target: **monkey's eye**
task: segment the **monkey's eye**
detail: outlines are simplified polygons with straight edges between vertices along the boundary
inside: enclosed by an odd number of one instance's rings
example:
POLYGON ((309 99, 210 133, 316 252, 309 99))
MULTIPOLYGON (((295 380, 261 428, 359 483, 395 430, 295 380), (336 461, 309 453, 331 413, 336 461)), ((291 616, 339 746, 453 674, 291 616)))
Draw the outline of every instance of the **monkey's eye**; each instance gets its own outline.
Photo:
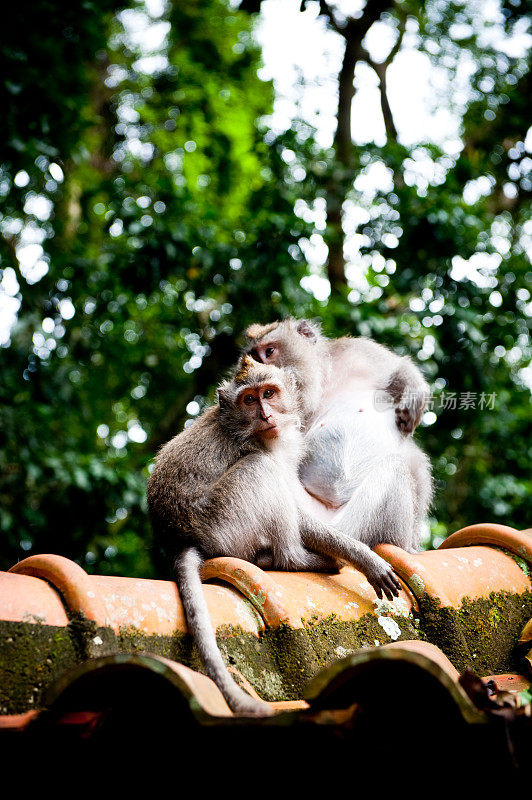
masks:
POLYGON ((268 399, 274 396, 275 392, 275 390, 271 388, 264 390, 263 397, 266 399, 268 399))
POLYGON ((256 400, 256 396, 252 394, 248 394, 243 397, 243 400, 244 404, 249 405, 253 404, 256 400))

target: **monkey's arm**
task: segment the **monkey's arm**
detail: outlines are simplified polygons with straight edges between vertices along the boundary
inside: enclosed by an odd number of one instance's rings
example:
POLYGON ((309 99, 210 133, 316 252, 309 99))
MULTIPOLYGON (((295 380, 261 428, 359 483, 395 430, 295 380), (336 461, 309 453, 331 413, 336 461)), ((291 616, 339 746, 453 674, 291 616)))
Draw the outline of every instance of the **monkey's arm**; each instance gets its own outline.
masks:
POLYGON ((364 543, 345 535, 305 513, 301 513, 300 520, 300 533, 303 544, 310 550, 339 560, 357 567, 363 572, 374 589, 378 597, 382 598, 383 592, 390 601, 399 593, 402 587, 399 580, 388 563, 374 552, 364 543))
POLYGON ((412 433, 419 423, 430 398, 430 388, 419 370, 407 356, 400 359, 398 366, 391 375, 385 389, 393 399, 395 407, 396 423, 400 430, 405 433, 412 433))
POLYGON ((189 629, 192 634, 208 676, 215 682, 232 710, 241 714, 255 716, 268 716, 272 713, 268 705, 256 700, 245 693, 234 681, 226 668, 219 650, 202 587, 200 569, 204 559, 196 547, 192 546, 183 549, 176 558, 174 564, 174 573, 184 608, 189 629))
POLYGON ((355 363, 361 357, 366 361, 374 378, 376 388, 386 392, 392 397, 395 406, 396 424, 404 434, 413 432, 419 423, 430 397, 430 388, 419 369, 408 356, 398 356, 387 347, 365 337, 360 337, 350 340, 355 363))

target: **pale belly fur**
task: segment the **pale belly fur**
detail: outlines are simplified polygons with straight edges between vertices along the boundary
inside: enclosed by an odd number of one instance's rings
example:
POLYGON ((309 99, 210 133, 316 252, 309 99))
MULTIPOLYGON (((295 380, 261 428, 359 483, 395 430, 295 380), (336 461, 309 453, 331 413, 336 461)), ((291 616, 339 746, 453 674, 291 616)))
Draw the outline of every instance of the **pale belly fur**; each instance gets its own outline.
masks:
POLYGON ((322 415, 315 420, 306 435, 307 453, 300 470, 300 478, 311 498, 313 513, 321 519, 328 521, 334 520, 335 513, 349 500, 352 494, 379 460, 401 449, 402 438, 396 426, 394 409, 391 404, 383 404, 372 390, 351 391, 335 398, 322 415))

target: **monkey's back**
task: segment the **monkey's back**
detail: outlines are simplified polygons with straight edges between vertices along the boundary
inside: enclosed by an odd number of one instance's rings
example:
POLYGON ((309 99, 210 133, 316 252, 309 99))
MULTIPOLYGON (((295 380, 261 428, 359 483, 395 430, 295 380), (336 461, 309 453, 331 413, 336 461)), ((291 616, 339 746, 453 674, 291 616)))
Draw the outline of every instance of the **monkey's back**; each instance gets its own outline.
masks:
POLYGON ((231 444, 221 430, 219 422, 219 410, 216 405, 205 411, 199 418, 163 446, 156 457, 155 464, 147 485, 147 496, 148 510, 155 536, 166 550, 172 550, 178 539, 187 540, 197 529, 202 509, 209 498, 211 486, 220 478, 237 456, 231 444))

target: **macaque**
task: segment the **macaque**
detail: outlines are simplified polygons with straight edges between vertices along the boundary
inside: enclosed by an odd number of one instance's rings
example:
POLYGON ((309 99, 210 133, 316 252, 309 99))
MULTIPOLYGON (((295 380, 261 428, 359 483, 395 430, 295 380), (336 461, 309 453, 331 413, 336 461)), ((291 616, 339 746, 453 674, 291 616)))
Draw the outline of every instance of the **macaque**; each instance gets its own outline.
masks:
POLYGON ((237 686, 226 669, 216 642, 201 584, 201 566, 205 559, 221 556, 237 557, 270 569, 319 571, 336 570, 339 564, 348 563, 363 571, 379 597, 384 594, 390 599, 400 591, 401 584, 387 563, 364 544, 335 530, 311 514, 312 500, 300 483, 298 472, 304 453, 299 397, 292 372, 256 362, 248 356, 244 356, 233 379, 225 382, 218 388, 218 402, 161 449, 148 483, 148 507, 155 534, 167 552, 172 553, 174 573, 190 630, 193 635, 207 674, 219 687, 232 710, 241 714, 265 715, 271 712, 269 706, 252 698, 237 686))
POLYGON ((430 505, 432 485, 429 459, 414 442, 411 435, 421 418, 429 397, 429 386, 409 357, 400 357, 370 339, 345 337, 331 340, 323 336, 318 325, 306 320, 287 319, 264 326, 252 325, 246 332, 248 343, 245 352, 259 363, 273 364, 290 372, 295 379, 301 408, 306 447, 299 471, 302 483, 314 502, 313 512, 344 535, 355 538, 371 547, 387 541, 413 553, 419 548, 421 523, 430 505))

